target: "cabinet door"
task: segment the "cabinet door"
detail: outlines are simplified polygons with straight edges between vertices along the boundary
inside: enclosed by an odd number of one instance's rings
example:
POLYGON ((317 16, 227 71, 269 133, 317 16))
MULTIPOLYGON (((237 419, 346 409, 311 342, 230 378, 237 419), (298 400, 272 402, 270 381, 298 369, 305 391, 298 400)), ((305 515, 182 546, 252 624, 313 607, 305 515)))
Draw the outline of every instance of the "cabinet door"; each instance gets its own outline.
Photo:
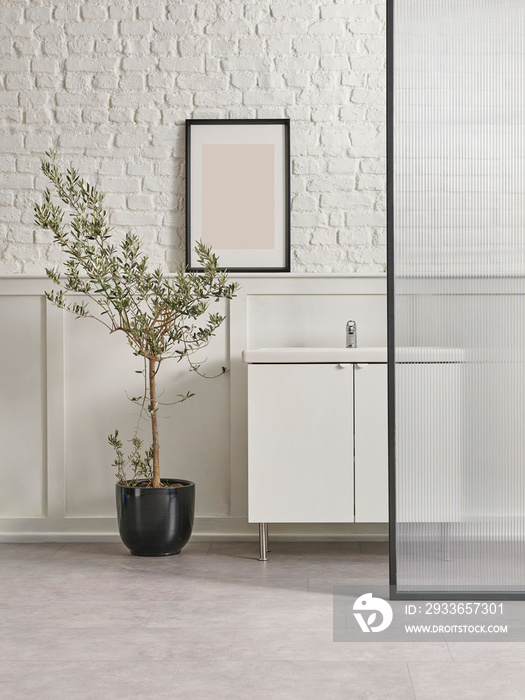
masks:
POLYGON ((354 520, 353 466, 353 365, 313 364, 249 365, 248 372, 249 522, 349 522, 354 520))
POLYGON ((387 364, 370 364, 360 366, 356 365, 354 371, 355 397, 355 522, 388 522, 388 451, 387 364))

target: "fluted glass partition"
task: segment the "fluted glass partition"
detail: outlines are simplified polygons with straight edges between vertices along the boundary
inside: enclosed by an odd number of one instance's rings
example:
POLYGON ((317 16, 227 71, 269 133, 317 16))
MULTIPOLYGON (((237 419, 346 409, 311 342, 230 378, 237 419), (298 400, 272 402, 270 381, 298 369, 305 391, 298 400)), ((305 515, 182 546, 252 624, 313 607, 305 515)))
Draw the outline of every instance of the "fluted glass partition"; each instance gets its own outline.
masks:
POLYGON ((484 596, 488 597, 521 596, 525 591, 525 35, 525 0, 394 0, 390 7, 390 114, 389 273, 390 314, 391 419, 391 488, 392 582, 397 597, 484 596))

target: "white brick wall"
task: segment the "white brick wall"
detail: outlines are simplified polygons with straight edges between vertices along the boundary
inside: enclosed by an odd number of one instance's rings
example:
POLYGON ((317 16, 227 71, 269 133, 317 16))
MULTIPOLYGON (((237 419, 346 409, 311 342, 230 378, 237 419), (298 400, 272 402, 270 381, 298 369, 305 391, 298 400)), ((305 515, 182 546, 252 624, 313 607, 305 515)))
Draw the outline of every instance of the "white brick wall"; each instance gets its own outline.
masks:
POLYGON ((158 0, 92 0, 85 4, 61 0, 7 0, 0 9, 0 273, 40 274, 59 258, 48 234, 33 225, 32 204, 46 186, 38 168, 45 149, 56 148, 64 162, 71 163, 104 190, 114 229, 120 234, 135 226, 144 237, 151 259, 171 270, 184 255, 184 119, 189 118, 291 118, 292 143, 292 271, 326 272, 383 271, 385 264, 385 45, 384 0, 216 0, 180 0, 167 4, 158 0))

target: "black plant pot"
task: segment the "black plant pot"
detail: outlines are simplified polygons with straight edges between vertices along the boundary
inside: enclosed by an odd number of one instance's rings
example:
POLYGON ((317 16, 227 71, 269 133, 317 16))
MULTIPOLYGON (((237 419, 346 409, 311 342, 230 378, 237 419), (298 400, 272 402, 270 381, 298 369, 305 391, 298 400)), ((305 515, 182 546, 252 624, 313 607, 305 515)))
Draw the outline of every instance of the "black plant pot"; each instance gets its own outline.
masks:
POLYGON ((117 515, 120 535, 123 542, 133 555, 144 556, 164 556, 178 554, 190 539, 194 519, 195 497, 195 484, 189 481, 176 479, 162 479, 166 483, 175 485, 159 488, 116 485, 117 515))

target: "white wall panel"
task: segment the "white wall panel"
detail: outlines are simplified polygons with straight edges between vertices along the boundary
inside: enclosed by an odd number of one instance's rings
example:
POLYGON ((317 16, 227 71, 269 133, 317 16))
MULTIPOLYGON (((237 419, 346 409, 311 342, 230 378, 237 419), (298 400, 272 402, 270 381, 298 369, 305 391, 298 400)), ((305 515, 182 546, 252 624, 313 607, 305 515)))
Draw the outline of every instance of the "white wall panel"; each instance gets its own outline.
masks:
POLYGON ((358 330, 358 345, 365 347, 386 346, 386 308, 383 295, 335 294, 305 294, 301 295, 263 294, 248 297, 248 346, 252 348, 275 347, 335 347, 344 346, 346 342, 346 322, 351 319, 356 321, 358 330))
MULTIPOLYGON (((67 517, 115 517, 114 493, 115 469, 111 466, 115 453, 105 438, 117 428, 127 454, 138 424, 139 408, 127 398, 143 395, 143 378, 135 372, 143 367, 141 359, 133 356, 123 333, 108 334, 104 327, 94 321, 76 318, 68 314, 65 318, 66 484, 67 517)), ((224 438, 229 432, 229 397, 228 374, 209 381, 189 372, 187 362, 171 360, 164 363, 158 376, 158 391, 163 393, 159 400, 168 404, 178 400, 177 394, 191 392, 196 395, 182 404, 162 407, 160 413, 161 475, 195 480, 197 485, 197 514, 226 515, 229 508, 229 443, 224 438)), ((224 323, 209 346, 194 359, 209 359, 202 369, 208 375, 220 374, 222 366, 228 366, 226 341, 227 327, 224 323)), ((146 448, 151 444, 150 422, 143 417, 138 435, 146 448)), ((221 308, 215 304, 213 311, 226 311, 224 302, 221 308)))
POLYGON ((132 355, 123 334, 116 333, 110 336, 102 325, 88 319, 77 319, 69 314, 65 314, 65 427, 66 511, 68 517, 113 517, 115 513, 114 496, 115 470, 110 466, 114 456, 112 448, 107 442, 107 435, 117 427, 124 442, 132 436, 136 420, 136 407, 126 398, 126 390, 131 397, 141 391, 140 376, 133 371, 141 368, 140 360, 132 355))
MULTIPOLYGON (((175 400, 178 393, 192 392, 196 395, 184 403, 169 407, 164 406, 159 428, 163 451, 161 457, 164 472, 169 476, 193 480, 196 485, 196 516, 227 516, 230 508, 230 373, 211 379, 205 379, 187 371, 187 364, 173 362, 167 364, 167 389, 162 400, 170 401, 175 400)), ((230 367, 228 352, 228 325, 227 320, 217 332, 210 345, 194 359, 208 359, 202 369, 209 376, 220 374, 222 366, 230 367)), ((226 312, 225 304, 214 304, 213 311, 226 312)))
POLYGON ((46 417, 44 399, 45 382, 44 369, 45 358, 44 301, 40 296, 2 296, 0 300, 0 354, 2 370, 0 385, 0 442, 2 453, 0 463, 0 517, 15 518, 41 517, 46 515, 47 502, 45 425, 46 417))
MULTIPOLYGON (((65 315, 44 300, 46 278, 0 277, 0 355, 2 370, 0 489, 0 540, 118 538, 115 518, 113 452, 105 439, 117 426, 123 439, 131 437, 138 413, 125 396, 140 393, 140 362, 132 356, 123 337, 109 334, 94 322, 65 315), (9 406, 16 394, 16 411, 9 406)), ((166 364, 164 400, 170 401, 189 390, 197 394, 185 403, 165 408, 160 424, 162 473, 196 481, 197 489, 195 534, 210 537, 256 537, 256 527, 247 523, 246 365, 241 361, 241 352, 247 346, 284 344, 287 339, 296 344, 345 344, 344 323, 354 316, 360 325, 360 344, 384 344, 386 299, 384 276, 364 275, 237 275, 241 287, 236 298, 225 308, 228 318, 202 356, 208 358, 207 373, 214 374, 227 365, 230 373, 209 381, 187 372, 182 363, 166 364), (287 327, 293 330, 292 336, 283 335, 287 327)), ((387 530, 374 524, 306 524, 274 526, 272 536, 313 539, 348 537, 384 538, 387 530)))

